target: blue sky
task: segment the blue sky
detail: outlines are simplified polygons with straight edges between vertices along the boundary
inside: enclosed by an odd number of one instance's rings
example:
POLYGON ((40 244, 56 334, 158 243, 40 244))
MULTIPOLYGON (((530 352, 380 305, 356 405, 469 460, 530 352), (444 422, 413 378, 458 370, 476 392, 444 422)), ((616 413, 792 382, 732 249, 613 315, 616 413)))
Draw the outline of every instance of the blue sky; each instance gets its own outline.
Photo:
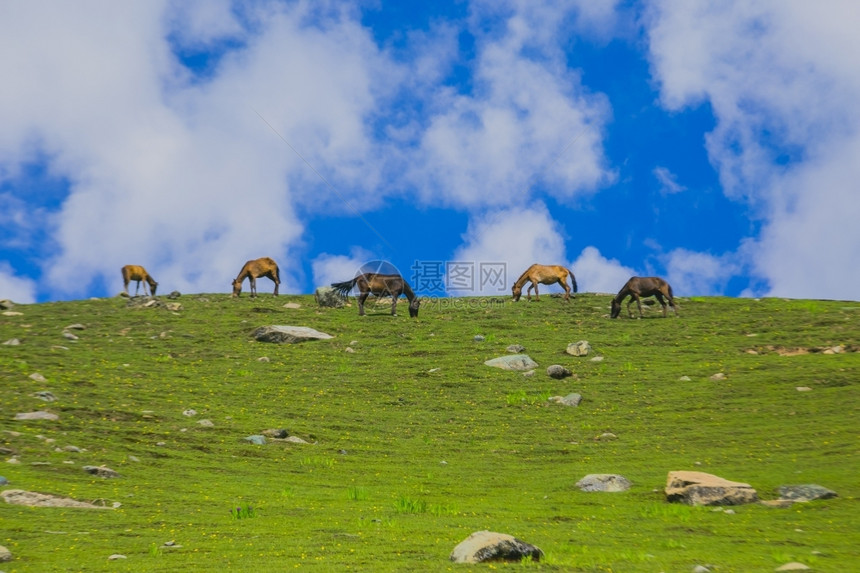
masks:
POLYGON ((860 10, 852 0, 813 5, 805 0, 598 2, 591 1, 303 2, 206 0, 143 2, 7 2, 0 5, 0 199, 0 297, 25 303, 114 295, 123 288, 119 269, 127 263, 146 266, 165 292, 227 292, 245 260, 270 255, 281 267, 283 293, 310 293, 317 286, 348 279, 367 261, 388 260, 425 295, 507 294, 518 275, 533 262, 570 266, 583 292, 616 292, 630 275, 663 275, 680 295, 774 296, 857 300, 860 275, 860 160, 860 71, 852 54, 860 53, 860 10), (504 280, 481 280, 481 268, 504 269, 504 280))

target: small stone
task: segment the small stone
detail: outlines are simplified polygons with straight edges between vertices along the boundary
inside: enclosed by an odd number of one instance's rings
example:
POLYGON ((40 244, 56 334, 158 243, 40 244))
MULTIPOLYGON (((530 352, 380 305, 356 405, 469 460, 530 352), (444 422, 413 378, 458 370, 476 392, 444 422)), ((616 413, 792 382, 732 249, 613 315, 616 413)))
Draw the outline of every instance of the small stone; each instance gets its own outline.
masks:
POLYGON ((7 562, 12 560, 13 556, 10 550, 9 550, 4 546, 0 546, 0 562, 7 562))
POLYGON ((791 562, 783 565, 775 569, 775 571, 793 571, 808 570, 811 568, 806 565, 799 562, 791 562))
POLYGON ((85 330, 86 328, 83 324, 77 323, 65 327, 65 330, 85 330))
POLYGON ((78 447, 73 445, 67 445, 62 448, 62 451, 74 453, 81 453, 82 450, 78 447))
POLYGON ((68 340, 72 341, 76 341, 80 339, 79 338, 78 336, 70 332, 66 331, 63 332, 63 337, 68 340))
POLYGON ((554 364, 556 365, 550 365, 546 370, 548 376, 555 379, 561 379, 569 376, 572 374, 570 370, 560 365, 554 364))
POLYGON ((608 432, 604 432, 595 438, 595 440, 602 441, 608 441, 617 439, 617 437, 614 433, 608 432))
POLYGON ((183 415, 188 417, 192 417, 197 415, 197 411, 193 409, 188 409, 184 411, 183 410, 183 415))
POLYGON ((812 388, 805 386, 800 386, 795 389, 799 392, 807 392, 812 391, 812 388))
POLYGON ((0 476, 0 486, 4 486, 9 484, 9 483, 8 479, 3 476, 0 476))
POLYGON ((525 347, 519 344, 512 344, 512 345, 507 346, 506 351, 512 353, 512 354, 516 354, 524 352, 526 350, 525 347))
POLYGON ((283 439, 288 438, 289 434, 288 430, 284 429, 267 429, 262 432, 262 435, 273 438, 278 439, 283 439))
POLYGON ((592 348, 588 341, 583 340, 568 344, 566 349, 566 353, 575 356, 587 356, 592 350, 592 348))
POLYGON ((46 382, 46 379, 42 374, 38 373, 34 373, 29 376, 30 379, 35 381, 38 382, 46 382))
POLYGON ((49 391, 40 391, 33 394, 33 396, 47 402, 52 402, 56 400, 56 397, 49 391))
POLYGON ((15 311, 4 311, 2 314, 5 316, 11 317, 18 316, 23 316, 23 313, 15 311))
POLYGON ((710 573, 711 570, 707 567, 702 565, 697 565, 692 569, 692 573, 710 573))
POLYGON ((533 377, 535 373, 535 370, 530 370, 523 373, 524 378, 525 377, 533 377))
POLYGON ((262 356, 258 358, 257 357, 257 361, 263 363, 269 363, 270 361, 269 357, 265 356, 262 356))
POLYGON ((116 478, 121 477, 119 473, 105 466, 83 466, 82 469, 88 473, 104 478, 116 478))
POLYGON ((123 559, 127 559, 127 556, 126 556, 122 554, 113 554, 108 557, 108 560, 113 561, 123 559))
POLYGON ((715 381, 720 381, 726 379, 726 375, 724 373, 720 372, 716 373, 711 376, 710 375, 710 380, 715 381))
POLYGON ((299 444, 308 444, 308 442, 296 436, 289 436, 284 440, 287 442, 299 444))
POLYGON ((252 435, 247 437, 243 438, 243 440, 252 444, 259 445, 266 445, 266 438, 262 435, 252 435))
POLYGON ((59 420, 59 415, 44 411, 36 411, 38 412, 20 413, 15 415, 14 419, 19 421, 32 420, 59 420))
POLYGON ((211 420, 207 419, 202 419, 197 422, 197 424, 203 427, 214 427, 214 423, 211 420))
POLYGON ((345 352, 348 353, 355 353, 355 351, 351 346, 350 348, 349 346, 345 348, 345 352))
POLYGON ((13 338, 4 342, 3 345, 13 346, 17 346, 21 344, 21 341, 17 338, 13 338))
POLYGON ((482 335, 475 335, 472 339, 476 342, 481 342, 485 341, 485 337, 482 335))
POLYGON ((284 303, 283 308, 292 309, 297 309, 301 308, 301 304, 293 302, 289 302, 285 304, 284 303))
POLYGON ((604 358, 603 356, 596 356, 592 358, 589 360, 596 363, 601 362, 605 359, 604 358))
POLYGON ((691 378, 689 376, 683 375, 685 376, 681 376, 678 380, 683 382, 687 382, 691 381, 691 378))

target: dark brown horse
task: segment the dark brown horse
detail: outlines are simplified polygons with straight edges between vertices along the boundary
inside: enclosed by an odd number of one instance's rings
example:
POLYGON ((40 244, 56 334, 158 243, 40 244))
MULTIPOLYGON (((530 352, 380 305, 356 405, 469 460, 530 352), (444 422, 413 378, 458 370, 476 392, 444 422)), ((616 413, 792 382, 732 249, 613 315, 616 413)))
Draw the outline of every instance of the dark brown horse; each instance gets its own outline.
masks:
POLYGON ((365 315, 364 303, 370 294, 378 296, 390 295, 392 299, 391 314, 396 317, 396 307, 397 301, 401 294, 405 295, 409 302, 409 313, 412 318, 417 317, 419 309, 420 302, 408 283, 399 275, 392 275, 372 273, 364 273, 349 281, 330 284, 341 296, 346 297, 353 288, 357 286, 359 290, 359 294, 357 298, 360 317, 365 315))
POLYGON ((539 301, 538 284, 542 284, 549 285, 557 283, 563 287, 565 291, 564 300, 569 301, 571 289, 567 283, 568 276, 570 277, 574 293, 576 293, 578 288, 574 274, 563 266, 555 265, 549 265, 533 264, 522 274, 512 287, 513 300, 516 302, 520 299, 523 287, 527 282, 531 283, 527 290, 527 299, 531 301, 531 292, 534 288, 535 296, 535 300, 539 301))
POLYGON ((274 296, 278 296, 279 286, 280 282, 278 266, 274 260, 268 257, 265 257, 254 260, 247 261, 236 278, 232 283, 233 292, 232 297, 239 297, 244 279, 248 277, 250 288, 250 297, 257 297, 256 282, 256 278, 263 277, 268 277, 275 283, 274 296))
POLYGON ((138 294, 141 282, 145 280, 144 289, 144 294, 147 295, 147 284, 149 285, 151 296, 155 296, 156 291, 158 284, 147 272, 144 267, 137 265, 125 265, 121 270, 124 283, 124 294, 128 296, 128 286, 131 281, 137 281, 135 297, 138 294))
POLYGON ((627 305, 628 314, 632 319, 631 304, 635 299, 639 310, 640 318, 642 317, 642 309, 640 297, 655 296, 663 308, 663 317, 667 317, 667 300, 677 317, 678 310, 675 304, 671 287, 664 279, 657 277, 635 277, 630 278, 611 303, 611 318, 617 318, 621 310, 621 304, 626 297, 630 296, 627 305))

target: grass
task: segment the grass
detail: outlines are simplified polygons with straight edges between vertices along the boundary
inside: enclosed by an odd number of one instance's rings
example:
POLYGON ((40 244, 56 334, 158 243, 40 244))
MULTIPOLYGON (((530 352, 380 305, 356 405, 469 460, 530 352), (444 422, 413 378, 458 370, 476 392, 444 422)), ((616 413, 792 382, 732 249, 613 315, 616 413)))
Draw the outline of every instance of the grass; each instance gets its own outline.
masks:
POLYGON ((515 566, 548 571, 688 571, 698 564, 713 564, 720 573, 770 571, 787 561, 800 561, 820 571, 851 571, 860 560, 857 433, 860 330, 858 302, 704 297, 680 300, 681 318, 658 319, 659 310, 647 306, 645 320, 607 319, 610 296, 581 294, 569 304, 550 297, 534 303, 461 298, 423 305, 420 318, 390 317, 384 307, 358 318, 355 308, 318 309, 310 296, 239 298, 211 294, 182 296, 182 310, 128 308, 120 298, 15 306, 22 316, 0 316, 0 342, 18 337, 21 346, 0 346, 0 448, 0 473, 16 488, 122 505, 114 511, 0 506, 0 542, 15 555, 2 571, 188 571, 254 570, 448 571, 450 550, 472 532, 485 529, 508 533, 542 548, 545 560, 515 566), (662 493, 668 470, 702 470, 753 485, 762 499, 774 499, 779 485, 815 482, 838 492, 838 498, 778 509, 755 505, 737 507, 734 514, 665 503, 662 493), (257 344, 248 334, 262 324, 307 325, 335 336, 329 340, 284 346, 257 344), (518 343, 540 365, 532 378, 482 365, 518 343), (628 493, 580 493, 574 483, 588 473, 620 473, 635 484, 628 493), (261 447, 242 440, 270 428, 285 428, 309 444, 269 441, 261 447), (587 339, 602 362, 565 355, 567 343, 587 339), (15 421, 14 414, 38 409, 59 414, 57 421, 15 421), (825 349, 842 344, 845 353, 783 356, 774 349, 825 349), (82 471, 84 465, 107 465, 122 477, 102 479, 82 471), (581 393, 577 408, 547 402, 547 396, 581 393), (577 376, 553 381, 543 369, 561 363, 577 376), (65 326, 83 323, 77 342, 62 338, 65 326), (229 508, 254 509, 254 519, 234 517, 229 508), (33 394, 50 390, 58 399, 47 403, 33 394), (300 309, 283 309, 285 302, 300 302, 300 309), (616 440, 594 439, 609 431, 616 440), (128 559, 107 561, 116 552, 128 559), (47 381, 28 378, 38 371, 47 381))

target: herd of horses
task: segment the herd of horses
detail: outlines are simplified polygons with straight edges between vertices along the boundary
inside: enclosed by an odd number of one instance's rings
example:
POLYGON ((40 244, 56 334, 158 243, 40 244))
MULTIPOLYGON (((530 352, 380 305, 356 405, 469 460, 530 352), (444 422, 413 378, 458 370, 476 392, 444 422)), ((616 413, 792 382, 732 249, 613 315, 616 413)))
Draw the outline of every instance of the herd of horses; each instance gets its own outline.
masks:
MULTIPOLYGON (((373 273, 360 274, 351 280, 330 284, 334 291, 344 298, 355 288, 360 292, 357 296, 359 315, 365 316, 365 300, 372 294, 378 297, 391 296, 391 314, 396 316, 396 307, 399 297, 403 295, 407 297, 410 317, 414 318, 418 316, 420 300, 405 279, 401 275, 373 273)), ((627 304, 628 316, 632 317, 631 304, 635 301, 642 318, 641 298, 654 296, 661 305, 663 317, 667 317, 667 306, 671 307, 677 317, 678 313, 671 286, 662 278, 633 276, 629 279, 611 302, 610 318, 617 318, 621 312, 622 302, 629 297, 627 304)), ((519 301, 526 283, 530 283, 526 292, 527 300, 531 302, 531 291, 534 290, 535 300, 539 301, 538 285, 559 284, 564 290, 564 301, 569 302, 571 291, 578 293, 577 283, 573 272, 563 266, 533 264, 517 279, 512 288, 513 301, 519 301), (568 277, 572 285, 568 287, 568 277)), ((247 261, 232 283, 232 297, 240 296, 244 279, 249 279, 250 297, 257 297, 256 278, 266 277, 274 282, 274 297, 279 295, 280 275, 278 265, 269 256, 247 261)), ((122 268, 124 287, 123 295, 128 296, 128 288, 131 281, 137 281, 135 297, 143 281, 145 296, 149 285, 149 296, 155 296, 158 284, 141 265, 127 265, 122 268)))

